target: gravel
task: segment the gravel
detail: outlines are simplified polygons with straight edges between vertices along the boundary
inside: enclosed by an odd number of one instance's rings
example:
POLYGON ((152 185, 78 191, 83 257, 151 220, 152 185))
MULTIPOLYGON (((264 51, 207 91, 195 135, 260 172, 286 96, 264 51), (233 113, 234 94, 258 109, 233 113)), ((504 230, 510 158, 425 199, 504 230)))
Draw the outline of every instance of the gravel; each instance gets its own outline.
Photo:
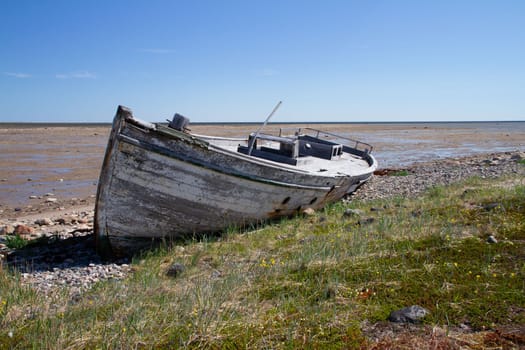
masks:
POLYGON ((94 236, 91 231, 72 237, 62 237, 58 236, 46 238, 33 246, 10 251, 7 257, 7 265, 20 272, 22 282, 30 285, 38 291, 47 294, 61 287, 67 287, 72 296, 78 295, 100 281, 111 279, 117 280, 122 279, 131 271, 129 260, 125 259, 114 261, 103 261, 95 251, 94 236))
POLYGON ((476 176, 482 178, 496 178, 509 174, 525 174, 525 165, 518 163, 522 152, 508 152, 503 153, 479 155, 463 158, 447 159, 415 164, 409 167, 401 169, 381 169, 375 173, 379 173, 363 185, 360 189, 350 196, 350 199, 368 200, 386 198, 394 196, 413 197, 434 186, 446 185, 476 176), (394 175, 405 171, 409 174, 398 176, 394 175))

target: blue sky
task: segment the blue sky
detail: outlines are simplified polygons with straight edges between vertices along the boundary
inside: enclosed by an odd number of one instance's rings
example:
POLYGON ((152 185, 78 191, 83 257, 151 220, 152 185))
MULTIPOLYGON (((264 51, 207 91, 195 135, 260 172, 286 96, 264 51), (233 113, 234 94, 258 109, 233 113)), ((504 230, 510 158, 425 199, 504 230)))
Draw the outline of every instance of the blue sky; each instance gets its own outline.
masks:
POLYGON ((242 121, 247 122, 262 121, 280 99, 284 103, 271 121, 402 121, 525 120, 525 0, 476 0, 406 1, 402 0, 292 1, 233 1, 225 0, 195 1, 0 0, 0 121, 110 122, 119 103, 131 107, 139 118, 155 121, 165 120, 177 112, 199 122, 242 121))

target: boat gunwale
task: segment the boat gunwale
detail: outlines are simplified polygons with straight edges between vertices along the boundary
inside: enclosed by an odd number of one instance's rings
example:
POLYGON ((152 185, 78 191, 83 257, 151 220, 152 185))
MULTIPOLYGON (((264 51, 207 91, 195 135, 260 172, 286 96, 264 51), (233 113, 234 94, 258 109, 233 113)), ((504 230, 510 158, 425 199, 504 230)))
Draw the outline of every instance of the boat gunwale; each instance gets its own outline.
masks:
POLYGON ((221 168, 210 163, 200 162, 193 158, 182 156, 175 152, 172 152, 168 149, 134 139, 128 136, 119 133, 118 138, 122 141, 146 150, 149 151, 166 156, 166 157, 186 162, 191 164, 227 175, 264 183, 285 187, 318 190, 330 190, 332 186, 309 186, 291 183, 281 182, 247 174, 243 174, 236 172, 228 172, 221 168))
POLYGON ((304 129, 315 132, 338 137, 352 142, 370 147, 368 150, 363 151, 356 147, 344 144, 343 150, 348 149, 356 151, 357 153, 346 151, 343 152, 354 157, 364 160, 368 163, 368 167, 359 167, 365 170, 357 175, 350 175, 346 174, 340 175, 327 175, 315 173, 300 168, 296 166, 252 156, 230 150, 207 141, 207 139, 213 140, 236 141, 248 142, 248 138, 228 137, 209 135, 188 133, 174 129, 159 123, 153 123, 147 122, 135 117, 130 110, 124 107, 129 113, 123 118, 131 124, 142 129, 177 138, 193 143, 197 143, 206 148, 219 152, 230 155, 236 158, 247 161, 252 163, 264 165, 278 169, 287 169, 292 172, 304 174, 314 174, 313 176, 318 176, 331 178, 333 177, 358 176, 374 171, 377 167, 377 161, 372 154, 373 146, 367 143, 338 135, 333 133, 308 127, 297 129, 300 130, 304 129))
MULTIPOLYGON (((368 163, 368 167, 356 167, 357 173, 352 175, 342 173, 341 175, 333 174, 314 173, 312 171, 295 166, 258 157, 252 156, 225 148, 207 141, 207 139, 215 140, 236 141, 248 141, 244 138, 233 138, 187 133, 174 129, 168 127, 161 124, 151 124, 154 128, 148 127, 147 123, 140 120, 132 116, 128 116, 125 121, 131 121, 131 124, 140 129, 144 129, 148 131, 156 132, 162 135, 179 139, 186 142, 199 145, 204 148, 230 156, 242 161, 246 161, 250 163, 270 167, 281 171, 285 170, 294 173, 319 177, 331 178, 355 176, 360 176, 374 171, 377 166, 377 160, 369 153, 364 153, 364 155, 358 155, 351 152, 343 152, 358 159, 362 159, 368 163)), ((349 145, 344 147, 351 148, 349 145)))

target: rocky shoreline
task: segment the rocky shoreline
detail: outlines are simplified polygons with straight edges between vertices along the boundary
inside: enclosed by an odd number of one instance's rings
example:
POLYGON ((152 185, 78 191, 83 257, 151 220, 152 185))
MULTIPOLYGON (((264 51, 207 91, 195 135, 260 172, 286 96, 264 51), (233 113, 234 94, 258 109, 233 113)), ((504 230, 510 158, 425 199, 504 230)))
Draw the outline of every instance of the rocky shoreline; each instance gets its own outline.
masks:
MULTIPOLYGON (((131 270, 129 259, 121 259, 114 261, 104 261, 96 252, 93 231, 93 223, 94 215, 93 204, 76 209, 66 210, 63 206, 65 201, 52 201, 53 206, 43 213, 36 213, 34 207, 27 210, 25 215, 17 216, 13 219, 0 219, 0 263, 19 272, 22 282, 32 286, 36 290, 45 294, 49 294, 62 287, 67 287, 69 293, 73 299, 100 281, 110 279, 123 279, 131 270), (24 247, 16 249, 16 240, 21 241, 24 247)), ((47 198, 55 198, 50 196, 43 196, 45 204, 47 198)), ((83 205, 90 200, 84 200, 83 205)))
MULTIPOLYGON (((72 203, 83 204, 84 208, 66 210, 62 203, 54 198, 52 194, 46 194, 37 199, 41 201, 41 206, 32 207, 26 212, 19 208, 4 208, 0 222, 0 264, 20 272, 21 280, 40 292, 48 294, 62 287, 67 287, 71 297, 75 298, 99 281, 110 279, 122 279, 131 271, 130 262, 127 258, 116 261, 103 261, 95 252, 93 232, 93 199, 70 201, 72 203), (16 239, 29 240, 35 243, 20 249, 13 248, 16 239), (42 209, 43 207, 53 210, 48 217, 42 209), (11 212, 14 218, 8 218, 11 212)), ((525 165, 520 163, 525 157, 524 152, 507 152, 501 153, 477 155, 464 158, 447 159, 415 164, 403 169, 379 169, 373 178, 359 189, 350 199, 368 200, 396 196, 414 196, 433 186, 450 184, 470 177, 495 178, 510 174, 518 174, 525 175, 525 165)))
POLYGON ((447 185, 472 177, 489 178, 497 178, 505 175, 520 174, 525 174, 525 166, 519 162, 525 160, 525 152, 516 151, 499 153, 483 154, 460 158, 450 158, 428 162, 417 163, 402 169, 380 169, 375 172, 375 176, 351 196, 351 199, 370 200, 395 196, 415 196, 434 186, 447 185))

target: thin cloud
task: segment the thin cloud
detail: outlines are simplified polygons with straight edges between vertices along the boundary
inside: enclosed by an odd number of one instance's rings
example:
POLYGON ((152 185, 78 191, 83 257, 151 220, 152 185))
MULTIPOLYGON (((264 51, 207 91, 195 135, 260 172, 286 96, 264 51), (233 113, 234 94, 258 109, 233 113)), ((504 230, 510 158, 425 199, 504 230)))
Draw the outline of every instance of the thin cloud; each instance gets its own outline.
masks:
POLYGON ((78 72, 74 72, 57 74, 54 76, 58 79, 96 79, 97 77, 96 75, 87 71, 76 71, 78 72))
POLYGON ((8 72, 4 72, 3 74, 7 76, 21 79, 30 78, 32 77, 32 75, 24 73, 8 72))
POLYGON ((145 49, 140 49, 137 51, 141 52, 155 54, 167 54, 175 52, 175 50, 174 49, 156 48, 143 48, 145 49))

